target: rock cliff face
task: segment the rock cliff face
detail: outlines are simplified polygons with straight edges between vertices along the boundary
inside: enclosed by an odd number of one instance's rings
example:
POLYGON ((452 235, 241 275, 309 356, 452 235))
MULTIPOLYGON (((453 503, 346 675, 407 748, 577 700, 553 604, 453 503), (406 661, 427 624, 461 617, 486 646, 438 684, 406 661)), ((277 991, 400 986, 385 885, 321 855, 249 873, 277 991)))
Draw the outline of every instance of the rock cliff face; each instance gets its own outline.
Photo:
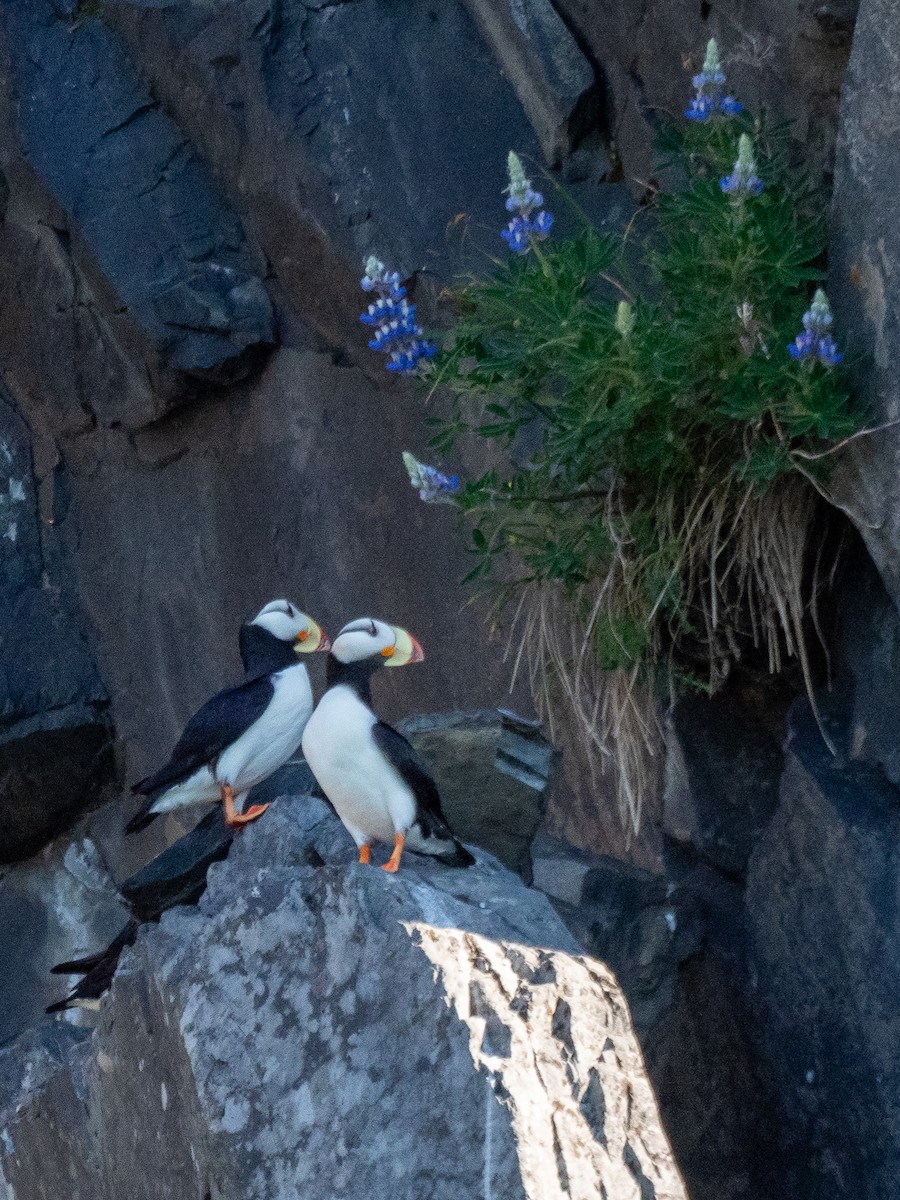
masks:
POLYGON ((140 774, 167 751, 188 713, 236 672, 236 626, 267 599, 286 594, 331 625, 372 609, 409 625, 446 669, 405 680, 408 707, 436 710, 490 703, 501 690, 501 667, 484 649, 486 633, 456 584, 466 570, 451 515, 422 510, 406 481, 399 451, 424 444, 420 402, 413 391, 392 381, 364 345, 357 280, 363 255, 377 249, 405 272, 455 269, 457 253, 432 256, 457 214, 495 213, 509 144, 539 154, 536 139, 515 95, 463 6, 225 4, 85 4, 5 0, 0 9, 3 104, 0 153, 9 192, 0 237, 0 360, 12 400, 30 428, 47 539, 65 561, 105 689, 128 777, 140 774))
MULTIPOLYGON (((870 355, 858 372, 874 420, 897 420, 894 158, 900 22, 887 0, 653 0, 440 0, 0 0, 0 862, 13 863, 75 824, 72 835, 0 879, 0 909, 16 917, 1 1038, 17 1034, 48 998, 45 964, 96 948, 122 915, 112 889, 161 843, 122 846, 117 806, 81 815, 108 794, 114 746, 124 780, 156 765, 195 706, 237 673, 237 624, 270 597, 288 594, 331 628, 362 611, 379 611, 413 629, 429 651, 426 669, 383 681, 385 712, 471 710, 503 702, 508 671, 457 581, 467 570, 453 513, 422 507, 407 485, 398 452, 425 446, 422 401, 369 354, 357 318, 359 264, 372 251, 395 263, 428 318, 439 320, 441 283, 496 246, 505 155, 511 146, 564 181, 597 219, 626 220, 655 170, 650 139, 658 111, 678 112, 706 37, 717 36, 737 94, 794 118, 813 168, 830 172, 842 74, 854 39, 837 153, 830 288, 840 323, 870 355)), ((368 1194, 399 1162, 388 1138, 367 1136, 366 1105, 390 1102, 404 1118, 396 1143, 427 1194, 578 1195, 587 1171, 605 1180, 609 1198, 680 1195, 618 994, 605 972, 576 957, 573 935, 620 975, 675 1149, 695 1200, 830 1200, 891 1194, 900 1144, 893 1105, 893 902, 900 627, 900 528, 896 522, 897 430, 852 445, 835 484, 885 582, 860 555, 836 599, 837 763, 825 760, 789 677, 771 687, 744 676, 713 701, 686 701, 673 714, 664 793, 641 838, 626 850, 600 794, 579 807, 565 789, 549 788, 551 826, 582 848, 531 834, 542 813, 534 793, 483 806, 483 762, 504 752, 498 721, 439 742, 433 725, 417 730, 423 752, 448 765, 453 819, 527 873, 530 861, 573 933, 490 865, 459 879, 413 864, 400 881, 337 866, 339 838, 315 806, 298 806, 290 838, 277 809, 239 842, 200 911, 171 914, 129 956, 94 1038, 45 1025, 0 1060, 0 1092, 12 1097, 2 1168, 12 1197, 158 1195, 273 1196, 303 1180, 314 1150, 336 1195, 368 1194), (441 1116, 425 1127, 409 1095, 419 1086, 441 1116), (341 971, 352 966, 367 988, 354 1010, 341 971), (348 954, 311 961, 326 931, 348 954), (331 1050, 338 1030, 353 1046, 338 1064, 331 1050)))
POLYGON ((0 6, 0 156, 4 219, 0 229, 0 361, 11 399, 29 428, 47 538, 67 565, 129 776, 144 771, 167 748, 187 714, 235 669, 230 630, 264 600, 283 593, 338 623, 361 610, 382 609, 411 625, 446 666, 440 683, 425 673, 407 682, 406 706, 432 711, 495 701, 506 676, 496 655, 473 652, 486 640, 475 610, 462 613, 454 516, 421 511, 407 487, 397 451, 424 443, 419 406, 410 390, 384 378, 356 322, 359 263, 372 250, 392 258, 427 309, 442 280, 494 245, 506 151, 513 145, 580 187, 579 202, 600 215, 623 202, 610 184, 609 136, 633 192, 652 170, 647 155, 653 110, 680 105, 686 82, 682 61, 717 34, 748 97, 761 60, 763 94, 813 127, 834 99, 853 16, 852 5, 812 14, 765 2, 745 10, 661 4, 638 15, 627 6, 543 0, 512 4, 347 2, 286 5, 269 0, 203 4, 141 0, 4 0, 0 6))
MULTIPOLYGON (((545 900, 483 854, 474 869, 456 872, 408 856, 398 877, 352 863, 356 855, 342 826, 321 801, 286 796, 235 843, 227 863, 211 868, 209 889, 198 911, 173 910, 127 954, 92 1039, 69 1047, 54 1038, 23 1048, 31 1068, 2 1120, 0 1174, 10 1200, 67 1195, 80 1200, 127 1194, 137 1200, 196 1195, 231 1200, 284 1200, 300 1195, 356 1200, 382 1191, 401 1200, 457 1200, 461 1196, 638 1200, 682 1200, 686 1196, 662 1129, 621 992, 607 968, 583 955, 545 900)), ((10 1050, 0 1072, 8 1079, 23 1051, 10 1050)))

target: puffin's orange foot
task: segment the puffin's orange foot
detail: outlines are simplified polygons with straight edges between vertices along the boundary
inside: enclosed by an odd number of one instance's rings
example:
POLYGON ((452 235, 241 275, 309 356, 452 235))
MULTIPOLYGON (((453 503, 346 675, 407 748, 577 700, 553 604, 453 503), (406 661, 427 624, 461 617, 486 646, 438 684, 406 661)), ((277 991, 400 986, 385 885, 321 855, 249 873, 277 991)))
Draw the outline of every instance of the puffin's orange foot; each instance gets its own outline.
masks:
POLYGON ((364 845, 359 847, 359 854, 358 863, 367 865, 370 864, 371 858, 371 851, 369 845, 364 845))
POLYGON ((225 822, 228 827, 234 829, 241 828, 260 817, 269 807, 268 803, 263 805, 254 805, 244 813, 239 813, 236 808, 233 787, 224 783, 221 787, 221 793, 225 822))
POLYGON ((394 849, 389 860, 383 865, 382 869, 387 872, 396 873, 398 870, 403 851, 405 840, 405 835, 399 833, 395 835, 395 844, 394 849))
POLYGON ((242 813, 235 812, 231 814, 226 814, 226 825, 231 828, 242 828, 260 817, 270 805, 267 803, 262 805, 253 805, 246 812, 242 813))

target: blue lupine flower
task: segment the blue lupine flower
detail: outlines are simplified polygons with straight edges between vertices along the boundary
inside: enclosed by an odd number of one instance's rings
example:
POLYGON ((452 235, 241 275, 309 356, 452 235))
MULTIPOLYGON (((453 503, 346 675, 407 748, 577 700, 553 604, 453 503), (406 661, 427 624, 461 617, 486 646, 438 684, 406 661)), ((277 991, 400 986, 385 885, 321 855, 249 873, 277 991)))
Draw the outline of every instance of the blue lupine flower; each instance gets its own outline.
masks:
POLYGON ((820 361, 827 366, 835 366, 843 360, 843 354, 839 350, 832 336, 829 335, 824 338, 820 339, 818 345, 818 356, 820 361))
POLYGON ((712 113, 714 109, 714 103, 711 97, 702 93, 698 93, 698 95, 692 98, 685 113, 686 119, 702 122, 706 121, 712 113))
POLYGON ((457 475, 447 476, 435 467, 418 461, 412 454, 404 451, 402 455, 412 486, 418 490, 421 500, 432 503, 454 503, 452 498, 460 489, 460 481, 457 475))
POLYGON ((508 157, 509 186, 506 190, 509 194, 505 203, 506 211, 517 214, 500 233, 512 252, 521 255, 528 253, 534 240, 542 240, 549 235, 553 222, 552 214, 543 210, 533 217, 532 213, 543 204, 543 196, 534 190, 517 155, 511 150, 508 157))
POLYGON ((835 366, 844 359, 830 331, 833 319, 827 297, 822 289, 816 289, 810 309, 803 315, 802 323, 805 329, 786 348, 793 359, 810 363, 817 361, 828 367, 835 366))
POLYGON ((702 71, 693 77, 692 84, 697 93, 691 100, 685 114, 686 118, 693 121, 704 122, 717 112, 729 117, 739 114, 744 108, 732 95, 724 95, 725 78, 719 59, 717 45, 714 39, 710 39, 707 46, 706 56, 702 71))
POLYGON ((368 344, 371 349, 388 354, 387 370, 398 373, 410 373, 416 370, 421 360, 433 357, 436 353, 435 345, 423 339, 421 329, 416 322, 415 306, 406 301, 406 290, 402 287, 398 272, 388 272, 381 261, 373 256, 367 260, 365 273, 360 282, 364 291, 377 293, 376 299, 360 317, 361 322, 375 327, 375 332, 368 344))
POLYGON ((738 156, 731 174, 721 179, 720 184, 722 191, 732 196, 733 200, 739 202, 750 196, 757 196, 762 192, 764 185, 756 174, 756 165, 749 136, 743 133, 739 140, 738 156))

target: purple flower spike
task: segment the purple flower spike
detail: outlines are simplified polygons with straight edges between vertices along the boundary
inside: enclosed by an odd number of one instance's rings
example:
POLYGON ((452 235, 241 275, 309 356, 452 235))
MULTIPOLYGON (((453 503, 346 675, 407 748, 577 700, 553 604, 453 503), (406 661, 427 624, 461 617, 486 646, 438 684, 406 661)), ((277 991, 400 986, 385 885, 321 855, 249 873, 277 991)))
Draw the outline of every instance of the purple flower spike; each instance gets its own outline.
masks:
POLYGON ((745 198, 758 196, 763 190, 763 183, 756 174, 756 165, 753 155, 752 144, 747 134, 741 134, 738 146, 738 156, 731 174, 719 180, 721 190, 732 197, 733 202, 740 204, 745 198))
POLYGON ((375 300, 360 317, 360 322, 374 327, 374 334, 368 343, 371 350, 385 353, 390 357, 385 368, 395 373, 413 373, 421 361, 435 356, 436 347, 423 339, 421 329, 416 322, 415 306, 408 303, 398 272, 388 272, 382 262, 373 256, 367 260, 365 274, 360 282, 364 291, 377 293, 375 300))
POLYGON ((695 97, 692 98, 687 109, 684 114, 687 119, 700 122, 705 122, 710 116, 714 107, 712 99, 708 96, 699 92, 695 97))
POLYGON ((510 250, 520 255, 527 253, 530 248, 528 237, 530 225, 527 218, 517 216, 510 221, 506 229, 501 231, 501 235, 507 243, 510 250))
POLYGON ((828 366, 832 366, 836 365, 842 361, 844 356, 839 350, 833 338, 829 335, 819 340, 817 350, 819 361, 828 366))
POLYGON ((830 332, 833 319, 826 295, 822 289, 817 289, 810 308, 803 316, 802 322, 804 329, 787 348, 792 359, 810 364, 818 362, 827 367, 833 367, 840 363, 844 357, 830 332))
POLYGON ((787 346, 788 352, 793 359, 802 361, 808 358, 813 351, 815 343, 814 335, 807 331, 805 331, 797 336, 794 341, 787 346))
POLYGON ((542 239, 548 236, 552 228, 554 221, 553 215, 546 211, 542 211, 531 221, 531 231, 538 237, 542 239))
POLYGON ((526 176, 519 157, 510 151, 508 160, 509 180, 508 195, 505 205, 507 211, 516 214, 501 233, 511 252, 520 255, 526 255, 536 240, 542 240, 549 235, 553 222, 553 215, 543 210, 531 216, 543 203, 543 196, 534 190, 526 176))
POLYGON ((696 122, 705 122, 718 113, 729 118, 741 112, 743 107, 733 96, 723 95, 726 79, 719 60, 717 45, 714 39, 710 39, 707 46, 706 56, 702 71, 693 77, 692 84, 696 92, 684 114, 687 119, 696 122))
POLYGON ((434 466, 420 462, 409 452, 403 452, 403 458, 412 486, 417 489, 420 499, 429 503, 453 503, 453 497, 460 491, 460 481, 457 475, 447 476, 434 466))

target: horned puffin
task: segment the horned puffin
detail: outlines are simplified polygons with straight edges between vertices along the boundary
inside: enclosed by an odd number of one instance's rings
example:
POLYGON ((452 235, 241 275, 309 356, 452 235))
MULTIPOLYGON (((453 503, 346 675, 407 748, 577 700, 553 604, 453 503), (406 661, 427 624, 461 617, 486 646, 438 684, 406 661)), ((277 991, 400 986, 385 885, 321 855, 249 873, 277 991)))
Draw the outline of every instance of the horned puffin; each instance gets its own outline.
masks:
POLYGON ((360 618, 345 625, 333 643, 326 665, 326 689, 303 733, 302 748, 305 759, 324 792, 359 848, 359 863, 370 863, 370 845, 376 841, 393 845, 393 851, 383 870, 396 873, 405 846, 416 853, 430 855, 454 867, 469 867, 475 860, 454 836, 443 813, 437 786, 402 734, 378 718, 372 708, 370 676, 381 666, 396 667, 423 661, 425 655, 418 641, 404 629, 370 618, 360 618))
POLYGON ((261 816, 269 805, 254 805, 244 814, 238 809, 250 789, 268 777, 295 753, 314 704, 307 668, 296 656, 330 649, 330 642, 317 623, 286 600, 273 600, 240 629, 239 645, 245 672, 244 682, 219 692, 190 719, 168 762, 160 770, 135 784, 131 790, 147 799, 125 828, 129 834, 143 829, 162 813, 185 806, 222 800, 227 825, 236 829, 261 816))

